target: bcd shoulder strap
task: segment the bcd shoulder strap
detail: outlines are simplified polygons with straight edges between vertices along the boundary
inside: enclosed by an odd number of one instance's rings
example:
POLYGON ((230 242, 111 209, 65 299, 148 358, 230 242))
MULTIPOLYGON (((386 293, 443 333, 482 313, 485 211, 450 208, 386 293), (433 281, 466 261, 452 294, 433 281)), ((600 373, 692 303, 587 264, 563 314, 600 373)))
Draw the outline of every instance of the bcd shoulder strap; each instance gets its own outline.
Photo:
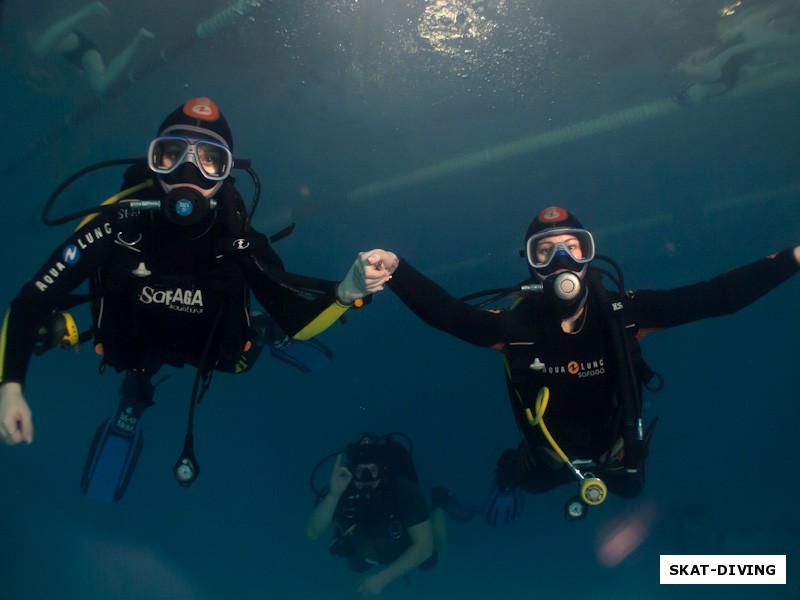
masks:
POLYGON ((647 454, 647 446, 642 423, 642 393, 641 384, 634 363, 636 359, 644 363, 638 343, 633 335, 629 337, 625 319, 625 305, 621 298, 612 299, 609 292, 602 284, 602 277, 590 269, 586 279, 591 291, 600 302, 606 316, 607 330, 611 343, 613 356, 615 384, 622 411, 622 434, 625 446, 624 459, 625 468, 633 470, 640 468, 647 454))

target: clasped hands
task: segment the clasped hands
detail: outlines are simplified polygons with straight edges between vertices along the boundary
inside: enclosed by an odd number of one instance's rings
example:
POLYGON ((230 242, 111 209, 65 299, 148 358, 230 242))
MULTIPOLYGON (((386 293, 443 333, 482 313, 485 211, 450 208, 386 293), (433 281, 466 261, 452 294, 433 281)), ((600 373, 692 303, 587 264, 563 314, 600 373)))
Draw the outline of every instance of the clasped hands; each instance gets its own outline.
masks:
POLYGON ((384 284, 390 280, 394 271, 399 264, 399 259, 396 254, 382 249, 375 249, 367 252, 361 252, 353 263, 344 279, 338 286, 336 295, 339 301, 348 305, 365 296, 384 289, 384 284))

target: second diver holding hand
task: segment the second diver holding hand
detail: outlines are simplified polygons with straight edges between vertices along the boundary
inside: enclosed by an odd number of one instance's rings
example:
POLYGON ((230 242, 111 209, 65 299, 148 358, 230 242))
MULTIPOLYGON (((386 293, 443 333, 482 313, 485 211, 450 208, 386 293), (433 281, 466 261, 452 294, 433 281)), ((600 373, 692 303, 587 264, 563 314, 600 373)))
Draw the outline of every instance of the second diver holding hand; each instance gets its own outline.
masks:
POLYGON ((749 305, 800 271, 800 247, 790 248, 705 281, 669 290, 606 290, 598 269, 590 265, 595 258, 595 240, 574 215, 555 205, 541 211, 526 230, 524 254, 531 277, 529 291, 509 310, 492 312, 459 300, 390 251, 371 252, 392 279, 389 286, 415 314, 432 326, 472 344, 501 351, 506 363, 506 381, 513 412, 523 438, 518 448, 504 451, 498 460, 494 490, 486 509, 486 519, 493 525, 505 524, 515 517, 521 505, 519 490, 539 494, 581 478, 583 483, 597 484, 585 498, 580 495, 566 504, 566 516, 572 519, 584 516, 587 506, 603 499, 606 491, 628 498, 637 496, 642 490, 649 436, 641 417, 642 363, 635 360, 636 338, 651 331, 733 313, 749 305), (588 468, 593 477, 584 477, 588 468))

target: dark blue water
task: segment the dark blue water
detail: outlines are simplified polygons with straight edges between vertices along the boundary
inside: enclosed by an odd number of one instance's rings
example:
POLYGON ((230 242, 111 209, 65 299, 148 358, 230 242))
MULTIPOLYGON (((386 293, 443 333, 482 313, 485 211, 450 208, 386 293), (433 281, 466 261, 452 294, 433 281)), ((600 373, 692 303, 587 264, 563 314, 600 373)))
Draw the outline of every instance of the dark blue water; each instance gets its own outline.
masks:
MULTIPOLYGON (((706 61, 749 29, 800 36, 800 13, 791 2, 746 2, 732 16, 720 16, 724 2, 694 1, 615 3, 510 0, 261 2, 209 39, 196 40, 195 25, 226 6, 223 2, 164 3, 107 1, 112 17, 89 20, 82 29, 111 57, 144 25, 156 35, 131 63, 138 80, 100 102, 74 66, 58 58, 36 60, 25 45, 28 34, 80 7, 80 2, 3 2, 0 102, 3 147, 2 295, 9 301, 70 229, 43 226, 38 215, 52 189, 73 171, 101 159, 142 156, 162 117, 191 96, 208 95, 220 105, 235 133, 235 155, 251 158, 265 186, 256 224, 268 234, 296 221, 297 231, 275 247, 293 272, 341 278, 359 250, 390 247, 456 294, 515 283, 527 275, 517 252, 529 220, 545 205, 564 204, 595 232, 600 251, 621 262, 629 288, 668 288, 704 279, 799 242, 798 49, 762 50, 746 67, 733 92, 689 108, 669 103, 681 81, 692 80, 706 61), (619 118, 629 108, 638 120, 619 118)), ((94 353, 53 352, 32 362, 26 392, 37 427, 33 446, 0 448, 0 597, 12 599, 351 598, 358 579, 320 543, 306 542, 303 529, 313 501, 307 478, 316 461, 368 431, 408 433, 423 486, 446 485, 477 504, 484 500, 498 454, 518 441, 497 356, 425 327, 388 291, 322 335, 336 357, 325 370, 308 376, 267 357, 243 377, 218 375, 198 411, 195 430, 202 476, 189 490, 178 487, 170 471, 181 450, 193 371, 177 371, 158 389, 157 404, 145 414, 143 455, 124 499, 110 506, 90 502, 79 491, 80 472, 95 428, 112 410, 120 380, 112 372, 99 377, 94 353)), ((450 598, 795 598, 800 596, 796 461, 798 278, 736 315, 653 334, 642 344, 648 361, 667 381, 663 393, 649 397, 648 418, 659 415, 644 495, 633 502, 612 498, 579 523, 565 523, 561 509, 572 487, 528 499, 521 517, 507 528, 449 522, 449 556, 435 570, 386 587, 383 597, 450 598), (787 554, 787 586, 660 586, 660 554, 787 554), (640 524, 644 542, 615 567, 604 564, 600 549, 621 523, 640 524)), ((118 190, 120 171, 108 170, 84 181, 63 199, 63 210, 96 204, 118 190)), ((89 315, 74 313, 86 328, 89 315)))

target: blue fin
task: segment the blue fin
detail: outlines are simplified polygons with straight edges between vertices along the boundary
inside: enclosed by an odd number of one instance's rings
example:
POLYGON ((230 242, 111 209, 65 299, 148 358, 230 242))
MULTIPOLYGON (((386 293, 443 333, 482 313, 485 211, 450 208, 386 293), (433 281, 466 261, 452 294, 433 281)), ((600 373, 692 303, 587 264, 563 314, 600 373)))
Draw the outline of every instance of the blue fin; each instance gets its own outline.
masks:
MULTIPOLYGON (((295 340, 286 335, 267 313, 252 313, 250 322, 260 331, 258 345, 269 347, 270 353, 273 357, 287 363, 301 371, 307 373, 318 371, 330 362, 333 357, 333 352, 323 344, 316 339, 306 340, 295 340)), ((249 363, 255 363, 255 356, 249 363)))
POLYGON ((82 492, 91 499, 103 502, 110 502, 119 500, 125 492, 142 448, 141 428, 137 427, 133 435, 129 436, 121 436, 116 434, 110 418, 98 428, 88 456, 83 475, 81 485, 82 492))
POLYGON ((486 521, 493 527, 504 526, 508 524, 515 519, 524 505, 524 498, 522 490, 517 487, 500 487, 495 484, 484 508, 484 513, 486 521))
POLYGON ((142 447, 141 417, 146 407, 152 404, 153 386, 145 375, 139 373, 127 372, 120 391, 120 399, 113 415, 98 428, 88 455, 81 481, 81 490, 89 498, 103 502, 111 502, 119 500, 124 494, 138 460, 142 447))
POLYGON ((270 347, 270 352, 272 356, 287 363, 304 372, 308 373, 317 371, 326 365, 331 361, 333 354, 329 349, 319 342, 315 340, 290 340, 279 348, 274 347, 270 347))

